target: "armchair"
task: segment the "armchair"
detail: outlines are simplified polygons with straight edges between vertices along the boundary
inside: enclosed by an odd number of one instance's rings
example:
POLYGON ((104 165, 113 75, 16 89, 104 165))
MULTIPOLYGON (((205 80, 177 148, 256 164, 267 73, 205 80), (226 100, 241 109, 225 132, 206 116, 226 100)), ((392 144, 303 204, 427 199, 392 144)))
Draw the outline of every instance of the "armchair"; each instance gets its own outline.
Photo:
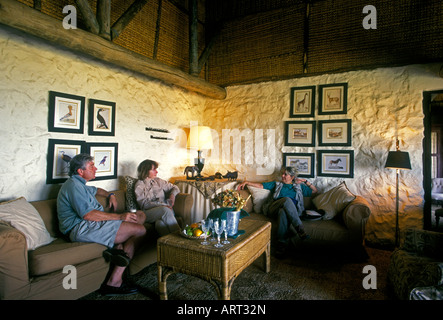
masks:
POLYGON ((388 269, 388 282, 397 298, 402 300, 423 298, 425 291, 434 291, 434 298, 443 295, 443 234, 426 230, 412 229, 407 229, 404 244, 393 252, 388 269), (433 287, 424 289, 423 287, 433 287))

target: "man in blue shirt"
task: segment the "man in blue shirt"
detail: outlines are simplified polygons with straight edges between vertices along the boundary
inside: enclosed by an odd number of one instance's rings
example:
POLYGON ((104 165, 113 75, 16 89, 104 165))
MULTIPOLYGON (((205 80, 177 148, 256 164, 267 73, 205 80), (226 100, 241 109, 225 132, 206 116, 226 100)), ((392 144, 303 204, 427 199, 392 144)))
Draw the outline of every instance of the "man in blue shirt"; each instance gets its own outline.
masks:
POLYGON ((317 192, 317 188, 311 183, 305 179, 297 178, 297 172, 295 168, 291 167, 287 167, 282 170, 282 182, 274 181, 262 183, 256 183, 245 181, 238 186, 238 189, 242 189, 249 184, 253 187, 266 189, 271 191, 272 197, 263 207, 264 213, 272 218, 277 219, 278 226, 277 231, 277 245, 275 254, 278 258, 284 256, 288 245, 288 239, 290 235, 290 226, 292 225, 302 240, 309 238, 304 229, 300 217, 304 210, 303 197, 307 197, 317 192))
POLYGON ((100 195, 108 198, 110 208, 117 208, 117 202, 114 194, 93 186, 86 186, 87 182, 95 178, 96 169, 93 157, 87 154, 78 154, 70 162, 70 178, 62 185, 57 198, 57 207, 60 231, 73 241, 84 242, 95 242, 107 246, 108 250, 103 253, 104 257, 115 265, 107 281, 103 283, 100 289, 101 293, 107 295, 129 294, 136 293, 137 289, 123 282, 123 273, 138 246, 143 240, 147 232, 143 224, 146 218, 142 210, 134 213, 128 212, 120 214, 104 212, 104 208, 97 200, 95 196, 100 195))

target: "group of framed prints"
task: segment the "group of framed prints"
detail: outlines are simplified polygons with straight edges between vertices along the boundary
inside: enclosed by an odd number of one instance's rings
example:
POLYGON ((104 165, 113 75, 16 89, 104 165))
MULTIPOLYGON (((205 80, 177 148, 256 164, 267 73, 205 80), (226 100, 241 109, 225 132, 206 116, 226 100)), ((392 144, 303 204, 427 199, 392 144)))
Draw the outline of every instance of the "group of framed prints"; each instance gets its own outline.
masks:
MULTIPOLYGON (((95 180, 115 179, 117 175, 118 143, 89 142, 77 140, 49 139, 48 148, 47 175, 47 184, 63 183, 69 176, 69 161, 76 155, 80 153, 87 153, 94 157, 97 170, 95 180)), ((86 99, 81 96, 51 91, 49 93, 49 106, 48 131, 53 132, 80 134, 84 134, 85 105, 86 99)), ((102 136, 115 136, 115 125, 116 103, 94 99, 89 99, 88 103, 89 111, 88 123, 89 127, 88 131, 89 135, 102 136)))
MULTIPOLYGON (((347 83, 338 83, 336 84, 331 84, 319 85, 319 106, 318 115, 322 115, 347 114, 347 83)), ((290 111, 289 118, 314 117, 315 111, 315 102, 316 86, 305 86, 303 87, 295 87, 291 88, 290 105, 290 111)))
MULTIPOLYGON (((354 150, 317 150, 318 161, 317 174, 319 176, 330 177, 353 178, 354 172, 354 150)), ((283 153, 283 166, 285 167, 289 166, 297 168, 298 174, 299 177, 310 178, 314 178, 315 158, 315 153, 283 153)))
MULTIPOLYGON (((309 120, 305 121, 301 120, 285 121, 285 146, 312 147, 316 147, 316 137, 318 129, 318 146, 325 147, 337 146, 338 147, 346 147, 352 145, 352 119, 333 119, 331 120, 309 120)), ((323 176, 349 178, 353 178, 354 164, 354 154, 353 150, 317 150, 318 162, 317 176, 323 176)), ((347 83, 331 84, 319 85, 318 110, 318 115, 340 115, 347 114, 347 83)), ((315 104, 316 86, 291 87, 289 118, 296 118, 315 117, 315 104)), ((296 166, 301 177, 310 178, 314 177, 315 159, 315 153, 283 153, 283 166, 296 166)))

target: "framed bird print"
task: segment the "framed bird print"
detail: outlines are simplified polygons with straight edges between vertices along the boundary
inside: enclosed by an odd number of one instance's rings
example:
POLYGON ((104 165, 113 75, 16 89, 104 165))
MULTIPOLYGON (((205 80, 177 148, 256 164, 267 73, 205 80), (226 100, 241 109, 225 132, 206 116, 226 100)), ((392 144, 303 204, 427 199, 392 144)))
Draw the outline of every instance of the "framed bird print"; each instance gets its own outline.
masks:
POLYGON ((116 103, 107 101, 93 99, 89 99, 89 135, 111 136, 115 136, 115 121, 116 107, 116 103))
POLYGON ((118 146, 118 143, 86 143, 86 152, 94 157, 95 166, 97 169, 96 173, 96 177, 93 181, 97 180, 116 179, 117 177, 118 146))
POLYGON ((85 98, 80 96, 53 91, 49 91, 49 106, 48 129, 51 132, 55 132, 78 133, 83 134, 84 128, 85 98))
POLYGON ((84 141, 65 140, 53 139, 49 139, 48 147, 47 170, 47 184, 55 184, 62 183, 69 178, 69 163, 72 158, 78 154, 84 152, 85 145, 84 141))

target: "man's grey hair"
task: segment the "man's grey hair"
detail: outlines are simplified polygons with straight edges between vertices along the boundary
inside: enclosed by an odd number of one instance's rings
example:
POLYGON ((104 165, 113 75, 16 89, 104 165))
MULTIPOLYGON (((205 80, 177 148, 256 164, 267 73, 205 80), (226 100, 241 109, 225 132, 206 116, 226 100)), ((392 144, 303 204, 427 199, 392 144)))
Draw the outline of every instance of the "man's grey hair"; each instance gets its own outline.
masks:
POLYGON ((86 167, 86 164, 91 161, 94 161, 94 157, 88 154, 82 153, 79 154, 73 157, 69 163, 69 176, 71 177, 74 175, 78 175, 77 169, 83 169, 83 171, 86 167))

